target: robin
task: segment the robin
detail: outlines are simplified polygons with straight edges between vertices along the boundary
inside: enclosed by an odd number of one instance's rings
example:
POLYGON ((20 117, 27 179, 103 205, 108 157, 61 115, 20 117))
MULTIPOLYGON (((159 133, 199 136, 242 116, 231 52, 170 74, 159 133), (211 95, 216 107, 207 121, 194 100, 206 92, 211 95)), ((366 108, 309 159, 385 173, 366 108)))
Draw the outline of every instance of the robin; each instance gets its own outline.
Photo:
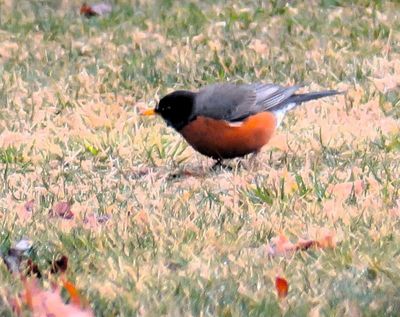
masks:
POLYGON ((161 116, 167 124, 179 132, 192 147, 202 154, 217 160, 217 163, 221 163, 223 159, 228 159, 244 156, 251 153, 257 153, 271 138, 275 130, 279 126, 287 112, 304 102, 338 94, 338 91, 330 90, 300 94, 295 93, 301 86, 284 87, 273 84, 235 84, 223 83, 207 86, 196 92, 181 90, 173 92, 163 97, 154 109, 145 110, 142 114, 147 116, 157 114, 161 116))

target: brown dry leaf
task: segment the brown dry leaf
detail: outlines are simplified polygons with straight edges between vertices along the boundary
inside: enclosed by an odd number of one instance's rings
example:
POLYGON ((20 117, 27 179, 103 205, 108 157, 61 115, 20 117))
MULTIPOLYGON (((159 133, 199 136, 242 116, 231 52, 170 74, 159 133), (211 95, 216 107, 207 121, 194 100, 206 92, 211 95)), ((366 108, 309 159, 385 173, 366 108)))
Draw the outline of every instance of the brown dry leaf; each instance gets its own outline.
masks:
POLYGON ((87 309, 83 310, 75 304, 65 304, 60 295, 60 290, 57 288, 50 290, 45 290, 40 287, 38 281, 35 279, 24 280, 24 293, 22 299, 23 303, 27 305, 33 316, 42 317, 40 316, 65 317, 88 317, 94 316, 93 312, 87 309))
POLYGON ((63 273, 67 270, 68 264, 68 257, 64 255, 63 255, 58 259, 53 261, 53 262, 51 266, 51 271, 50 271, 52 274, 63 273))
POLYGON ((290 255, 297 251, 304 251, 310 248, 322 248, 320 249, 329 248, 334 248, 337 243, 335 234, 331 231, 324 229, 320 239, 310 240, 299 239, 296 243, 292 243, 285 235, 281 234, 277 237, 271 239, 271 244, 267 246, 267 251, 270 256, 281 256, 290 255))
POLYGON ((73 212, 71 210, 71 205, 67 202, 57 202, 50 211, 50 214, 53 216, 57 216, 66 219, 72 219, 74 216, 73 212))
POLYGON ((98 3, 91 5, 83 4, 80 9, 80 14, 83 15, 88 18, 96 16, 102 16, 107 15, 112 12, 112 7, 110 4, 106 3, 98 3))
POLYGON ((26 267, 27 265, 26 272, 26 276, 34 276, 39 279, 43 276, 42 275, 37 264, 30 258, 27 260, 26 267))

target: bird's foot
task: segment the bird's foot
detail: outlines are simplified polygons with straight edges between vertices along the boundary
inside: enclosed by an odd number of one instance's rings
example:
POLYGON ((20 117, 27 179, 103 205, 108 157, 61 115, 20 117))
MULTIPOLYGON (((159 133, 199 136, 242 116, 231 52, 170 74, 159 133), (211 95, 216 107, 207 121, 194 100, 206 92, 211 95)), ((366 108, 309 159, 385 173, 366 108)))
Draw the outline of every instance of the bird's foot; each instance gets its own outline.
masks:
POLYGON ((246 165, 246 168, 250 170, 256 170, 260 168, 261 166, 261 164, 259 160, 258 159, 258 153, 260 152, 256 151, 258 152, 254 152, 249 159, 246 165))
POLYGON ((222 160, 217 160, 215 164, 211 167, 211 170, 216 171, 225 170, 232 171, 233 169, 233 167, 229 165, 225 164, 224 164, 222 160))

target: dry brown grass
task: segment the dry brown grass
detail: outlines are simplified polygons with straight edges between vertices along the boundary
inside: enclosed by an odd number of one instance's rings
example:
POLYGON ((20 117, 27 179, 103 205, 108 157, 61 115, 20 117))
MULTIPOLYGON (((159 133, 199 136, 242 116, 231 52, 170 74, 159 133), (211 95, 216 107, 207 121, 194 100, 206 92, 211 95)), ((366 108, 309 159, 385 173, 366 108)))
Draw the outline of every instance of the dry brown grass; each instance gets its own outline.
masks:
MULTIPOLYGON (((87 20, 77 16, 78 2, 22 2, 2 1, 0 17, 0 210, 2 251, 25 235, 34 241, 32 256, 43 270, 54 257, 63 253, 70 258, 69 275, 98 315, 241 315, 336 316, 356 314, 395 316, 400 308, 399 225, 400 206, 399 129, 400 42, 399 5, 394 2, 374 2, 358 1, 351 5, 333 1, 294 2, 287 5, 278 1, 260 6, 257 1, 192 3, 140 1, 135 6, 119 0, 110 17, 87 20), (313 102, 293 111, 258 158, 258 167, 246 167, 246 160, 232 160, 233 171, 210 172, 211 161, 198 154, 160 120, 141 119, 139 112, 165 93, 178 88, 194 89, 218 81, 294 83, 305 84, 305 91, 333 88, 347 91, 347 95, 313 102), (334 236, 338 246, 332 249, 302 251, 286 256, 271 257, 267 251, 272 237, 283 234, 291 238, 318 239, 328 231, 334 236), (49 211, 58 201, 70 201, 75 217, 70 220, 49 217, 49 211), (273 288, 276 275, 286 276, 290 286, 288 297, 279 301, 273 288), (34 199, 33 213, 26 212, 23 204, 34 199)), ((20 283, 0 264, 2 314, 10 314, 9 300, 21 289, 20 283)))

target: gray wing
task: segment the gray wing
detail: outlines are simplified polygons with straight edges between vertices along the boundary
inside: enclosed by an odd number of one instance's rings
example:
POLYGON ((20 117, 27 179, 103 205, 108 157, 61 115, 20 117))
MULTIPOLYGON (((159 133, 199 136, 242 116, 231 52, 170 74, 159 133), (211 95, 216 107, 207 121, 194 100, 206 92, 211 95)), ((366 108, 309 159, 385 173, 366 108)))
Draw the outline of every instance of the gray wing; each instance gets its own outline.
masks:
POLYGON ((195 114, 210 117, 216 119, 220 119, 228 121, 233 121, 240 120, 241 117, 250 115, 254 109, 256 102, 256 92, 247 85, 223 84, 216 84, 214 85, 208 86, 202 89, 197 93, 195 107, 195 114))
POLYGON ((283 87, 279 85, 269 84, 261 84, 259 83, 255 84, 248 85, 255 90, 256 94, 256 103, 260 108, 264 110, 268 110, 272 111, 274 107, 280 106, 286 102, 300 87, 300 86, 283 87))
POLYGON ((215 84, 201 89, 196 95, 195 114, 210 117, 216 119, 229 121, 233 122, 242 120, 253 114, 263 111, 269 110, 285 102, 299 87, 295 86, 286 88, 278 85, 270 84, 254 84, 246 85, 224 84, 215 84))

